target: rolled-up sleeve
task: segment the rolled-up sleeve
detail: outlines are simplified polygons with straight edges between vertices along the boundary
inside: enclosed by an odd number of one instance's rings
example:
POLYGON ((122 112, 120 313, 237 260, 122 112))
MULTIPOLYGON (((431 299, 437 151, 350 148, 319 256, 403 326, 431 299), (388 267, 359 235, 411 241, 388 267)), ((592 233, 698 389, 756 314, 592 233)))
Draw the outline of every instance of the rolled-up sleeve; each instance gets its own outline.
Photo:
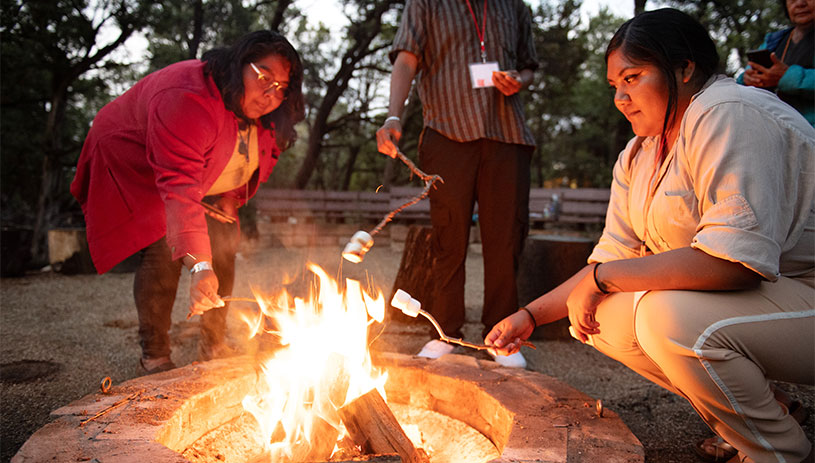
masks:
POLYGON ((404 9, 399 27, 391 47, 389 54, 389 59, 393 65, 400 51, 407 51, 415 55, 419 58, 421 66, 423 53, 426 43, 427 35, 425 17, 427 10, 426 6, 422 0, 408 0, 404 9))
POLYGON ((519 2, 518 23, 519 21, 519 42, 517 46, 517 70, 528 69, 534 71, 538 69, 539 65, 532 29, 532 22, 529 7, 523 2, 519 2))
POLYGON ((793 203, 786 198, 796 198, 798 181, 786 177, 796 170, 784 165, 791 161, 783 142, 770 127, 776 123, 748 104, 722 102, 690 116, 679 141, 683 146, 687 163, 699 202, 700 221, 691 246, 719 258, 741 263, 771 281, 778 279, 781 249, 796 213, 793 203))

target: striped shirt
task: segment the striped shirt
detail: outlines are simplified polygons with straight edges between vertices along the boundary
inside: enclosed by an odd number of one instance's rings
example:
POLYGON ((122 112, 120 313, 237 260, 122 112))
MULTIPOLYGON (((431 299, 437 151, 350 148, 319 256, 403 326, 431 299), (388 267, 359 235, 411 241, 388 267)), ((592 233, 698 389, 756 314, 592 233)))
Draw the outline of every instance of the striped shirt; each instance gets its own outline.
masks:
POLYGON ((484 39, 487 61, 497 61, 500 70, 536 70, 538 65, 532 33, 529 7, 521 0, 488 0, 484 26, 484 0, 470 0, 472 14, 466 0, 408 0, 389 57, 393 63, 400 51, 408 51, 418 57, 417 87, 423 107, 424 125, 455 141, 464 142, 485 138, 502 142, 535 146, 534 139, 525 122, 522 102, 518 93, 507 98, 494 87, 472 88, 469 65, 481 62, 480 40, 473 18, 474 13, 479 29, 485 29, 484 39))

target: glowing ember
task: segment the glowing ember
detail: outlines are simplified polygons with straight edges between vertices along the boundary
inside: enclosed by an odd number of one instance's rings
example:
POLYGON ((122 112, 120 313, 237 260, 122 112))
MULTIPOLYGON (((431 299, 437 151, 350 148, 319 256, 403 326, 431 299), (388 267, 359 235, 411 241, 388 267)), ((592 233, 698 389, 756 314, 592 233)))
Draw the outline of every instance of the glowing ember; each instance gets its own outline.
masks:
POLYGON ((255 292, 260 311, 255 317, 243 317, 250 328, 250 338, 264 331, 279 337, 282 347, 262 363, 257 395, 248 395, 243 401, 243 406, 258 422, 270 461, 281 462, 326 459, 334 451, 342 429, 337 409, 376 387, 383 397, 386 377, 373 368, 368 348, 368 326, 375 321, 381 323, 384 317, 385 303, 381 292, 374 297, 365 292, 357 280, 346 279, 344 290, 317 265, 309 264, 308 268, 317 278, 319 290, 306 299, 290 297, 285 291, 275 298, 267 298, 255 292), (266 330, 264 326, 274 326, 273 330, 266 330))

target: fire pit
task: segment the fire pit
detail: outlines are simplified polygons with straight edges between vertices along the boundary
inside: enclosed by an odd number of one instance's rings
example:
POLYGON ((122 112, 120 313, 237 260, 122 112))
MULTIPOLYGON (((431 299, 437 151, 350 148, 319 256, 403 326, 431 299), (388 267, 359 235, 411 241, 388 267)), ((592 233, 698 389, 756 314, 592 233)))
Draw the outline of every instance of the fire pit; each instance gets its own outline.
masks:
MULTIPOLYGON (((260 375, 252 358, 238 357, 195 364, 167 372, 133 379, 113 388, 107 393, 91 394, 53 412, 56 419, 35 433, 20 450, 12 462, 68 461, 129 462, 265 461, 252 436, 240 431, 240 420, 251 421, 240 402, 256 387, 260 375), (105 410, 109 412, 92 419, 88 419, 105 410)), ((462 423, 486 437, 495 447, 495 455, 479 461, 505 462, 644 462, 642 446, 615 414, 607 410, 599 417, 593 399, 561 382, 540 373, 501 368, 496 363, 459 355, 449 355, 435 361, 397 354, 374 354, 374 363, 389 374, 385 388, 388 400, 394 407, 433 412, 462 423)), ((451 435, 449 445, 458 454, 469 451, 451 435)), ((433 429, 422 429, 423 434, 433 433, 433 429)))

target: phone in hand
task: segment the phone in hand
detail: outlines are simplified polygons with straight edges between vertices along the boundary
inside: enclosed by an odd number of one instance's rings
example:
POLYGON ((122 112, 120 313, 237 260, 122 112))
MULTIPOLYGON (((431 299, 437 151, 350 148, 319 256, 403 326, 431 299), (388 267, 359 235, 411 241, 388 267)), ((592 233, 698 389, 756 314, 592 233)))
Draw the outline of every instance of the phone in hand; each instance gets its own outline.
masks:
POLYGON ((749 61, 751 61, 767 68, 772 67, 773 63, 771 56, 771 50, 765 49, 758 50, 751 50, 746 52, 746 55, 749 61))

